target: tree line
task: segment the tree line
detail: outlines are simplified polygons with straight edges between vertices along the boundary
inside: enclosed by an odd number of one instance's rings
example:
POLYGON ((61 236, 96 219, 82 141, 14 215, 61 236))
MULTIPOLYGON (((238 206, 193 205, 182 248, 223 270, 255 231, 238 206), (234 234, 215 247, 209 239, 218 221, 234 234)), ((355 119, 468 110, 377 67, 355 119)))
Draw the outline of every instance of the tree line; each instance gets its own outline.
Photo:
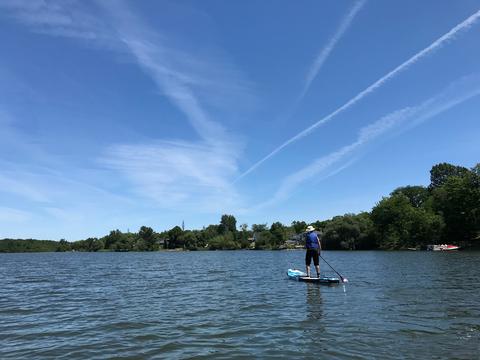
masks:
POLYGON ((471 169, 446 163, 432 166, 429 186, 409 186, 399 187, 378 202, 370 212, 337 216, 329 220, 307 223, 303 221, 293 221, 289 226, 276 221, 269 226, 265 224, 241 225, 237 228, 236 218, 232 215, 222 215, 219 224, 210 225, 200 230, 184 230, 178 226, 164 232, 156 232, 150 227, 142 226, 137 233, 113 230, 106 236, 99 238, 90 238, 73 242, 61 241, 4 239, 0 241, 0 252, 57 251, 155 251, 163 249, 182 249, 189 250, 282 249, 292 247, 301 247, 303 243, 303 234, 307 225, 313 225, 321 236, 323 248, 339 250, 396 249, 423 248, 428 244, 451 242, 463 247, 480 246, 480 163, 471 169))

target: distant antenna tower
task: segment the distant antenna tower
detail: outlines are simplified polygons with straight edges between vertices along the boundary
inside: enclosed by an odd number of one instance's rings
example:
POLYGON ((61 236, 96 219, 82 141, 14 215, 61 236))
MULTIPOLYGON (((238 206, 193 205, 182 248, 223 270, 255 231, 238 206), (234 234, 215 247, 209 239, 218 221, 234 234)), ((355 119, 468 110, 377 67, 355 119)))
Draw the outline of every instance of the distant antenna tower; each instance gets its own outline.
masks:
POLYGON ((182 231, 186 230, 185 229, 184 222, 182 219, 182 231))

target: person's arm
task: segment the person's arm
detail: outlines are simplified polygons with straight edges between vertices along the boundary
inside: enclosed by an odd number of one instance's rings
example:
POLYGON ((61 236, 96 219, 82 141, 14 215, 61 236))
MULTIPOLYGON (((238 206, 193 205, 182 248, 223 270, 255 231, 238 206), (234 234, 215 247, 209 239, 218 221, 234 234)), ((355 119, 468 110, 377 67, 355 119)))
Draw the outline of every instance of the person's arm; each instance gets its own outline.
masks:
POLYGON ((317 240, 319 248, 319 252, 321 252, 322 248, 321 246, 321 242, 319 238, 318 234, 316 234, 317 238, 317 240))

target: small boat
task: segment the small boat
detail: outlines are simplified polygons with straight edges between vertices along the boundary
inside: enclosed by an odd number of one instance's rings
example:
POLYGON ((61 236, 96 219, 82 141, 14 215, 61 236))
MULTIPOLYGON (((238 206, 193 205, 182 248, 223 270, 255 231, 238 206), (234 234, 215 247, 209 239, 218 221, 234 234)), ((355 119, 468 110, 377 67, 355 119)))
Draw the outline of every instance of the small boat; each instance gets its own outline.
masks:
POLYGON ((455 245, 447 244, 436 244, 434 245, 427 245, 427 250, 432 251, 450 251, 457 250, 461 247, 455 245))

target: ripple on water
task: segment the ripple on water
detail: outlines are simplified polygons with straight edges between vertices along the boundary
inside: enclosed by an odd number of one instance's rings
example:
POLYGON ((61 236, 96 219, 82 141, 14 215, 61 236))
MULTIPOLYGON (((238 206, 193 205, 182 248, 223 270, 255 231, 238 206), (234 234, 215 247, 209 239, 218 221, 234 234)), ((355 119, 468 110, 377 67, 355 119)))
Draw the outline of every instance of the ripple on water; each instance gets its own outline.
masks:
POLYGON ((428 357, 470 359, 480 352, 480 308, 478 300, 479 282, 461 280, 478 278, 480 253, 436 254, 421 252, 402 253, 386 252, 324 252, 329 262, 349 278, 350 282, 347 286, 323 287, 286 280, 286 268, 301 266, 303 255, 302 251, 276 252, 237 251, 233 252, 150 253, 116 253, 0 254, 0 336, 2 343, 0 359, 30 358, 99 359, 118 357, 183 359, 188 358, 329 358, 333 359, 414 358, 428 350, 428 357))

